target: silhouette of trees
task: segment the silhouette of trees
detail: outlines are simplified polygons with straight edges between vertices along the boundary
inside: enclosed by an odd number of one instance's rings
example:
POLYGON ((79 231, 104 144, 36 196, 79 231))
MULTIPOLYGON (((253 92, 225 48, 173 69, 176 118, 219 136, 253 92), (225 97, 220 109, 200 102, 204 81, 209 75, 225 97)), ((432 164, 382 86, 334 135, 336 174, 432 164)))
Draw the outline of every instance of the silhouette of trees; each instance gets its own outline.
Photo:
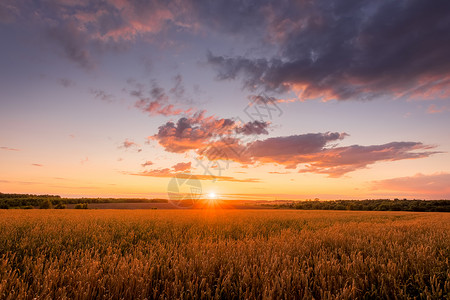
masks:
POLYGON ((279 205, 280 208, 289 208, 307 210, 350 210, 373 211, 403 211, 426 212, 450 212, 450 200, 408 200, 404 199, 402 200, 396 199, 392 200, 386 199, 379 199, 375 200, 346 200, 324 201, 314 200, 316 201, 298 201, 279 205))

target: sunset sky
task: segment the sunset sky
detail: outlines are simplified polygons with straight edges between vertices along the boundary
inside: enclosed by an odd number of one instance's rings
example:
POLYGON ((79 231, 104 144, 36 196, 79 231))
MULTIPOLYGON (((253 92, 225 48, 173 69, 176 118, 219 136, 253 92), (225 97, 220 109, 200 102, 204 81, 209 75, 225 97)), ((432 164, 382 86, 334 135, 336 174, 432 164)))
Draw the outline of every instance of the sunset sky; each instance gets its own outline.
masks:
POLYGON ((1 0, 0 6, 0 193, 58 194, 64 196, 166 198, 169 179, 178 174, 194 174, 201 181, 203 194, 216 193, 221 199, 360 199, 389 197, 437 199, 450 198, 450 0, 425 1, 412 0, 394 1, 244 1, 36 0, 1 0))

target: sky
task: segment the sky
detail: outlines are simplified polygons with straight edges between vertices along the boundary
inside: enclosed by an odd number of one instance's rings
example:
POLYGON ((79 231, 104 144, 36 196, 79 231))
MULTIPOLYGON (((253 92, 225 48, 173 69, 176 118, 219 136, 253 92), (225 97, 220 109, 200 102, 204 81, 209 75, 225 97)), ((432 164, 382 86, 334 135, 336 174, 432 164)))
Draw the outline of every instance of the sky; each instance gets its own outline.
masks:
POLYGON ((190 178, 198 181, 205 196, 212 193, 223 199, 370 199, 381 198, 450 199, 450 57, 450 2, 445 0, 337 1, 234 1, 48 0, 1 0, 0 5, 0 193, 56 194, 68 197, 110 197, 167 198, 172 178, 190 178))

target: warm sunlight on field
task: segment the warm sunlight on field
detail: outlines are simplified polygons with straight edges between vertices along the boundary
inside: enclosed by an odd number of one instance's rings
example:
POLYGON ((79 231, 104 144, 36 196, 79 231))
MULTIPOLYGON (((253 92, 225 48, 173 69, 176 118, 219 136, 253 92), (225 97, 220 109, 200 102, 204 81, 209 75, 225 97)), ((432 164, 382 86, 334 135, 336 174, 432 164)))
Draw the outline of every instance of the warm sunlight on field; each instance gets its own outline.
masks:
POLYGON ((258 298, 388 298, 444 298, 450 296, 450 274, 449 267, 450 245, 450 214, 442 213, 294 211, 284 210, 100 210, 1 210, 0 218, 0 299, 65 298, 163 299, 186 298, 258 298))

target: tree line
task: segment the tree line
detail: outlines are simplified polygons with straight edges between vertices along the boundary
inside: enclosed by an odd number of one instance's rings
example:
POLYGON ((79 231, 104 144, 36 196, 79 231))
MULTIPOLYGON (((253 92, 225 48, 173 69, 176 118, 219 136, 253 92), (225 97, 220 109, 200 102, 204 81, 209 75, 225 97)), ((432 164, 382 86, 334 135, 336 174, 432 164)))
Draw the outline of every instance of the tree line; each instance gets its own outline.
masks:
POLYGON ((343 200, 325 201, 321 200, 305 201, 299 201, 276 205, 276 208, 283 208, 307 210, 343 210, 366 211, 402 211, 425 212, 450 212, 450 200, 418 200, 396 199, 392 200, 388 199, 382 199, 372 200, 366 199, 368 200, 343 200))
POLYGON ((167 203, 167 199, 156 199, 134 198, 64 198, 58 195, 44 195, 22 194, 12 194, 0 193, 0 209, 19 208, 25 209, 40 208, 46 209, 49 208, 55 208, 60 209, 65 208, 67 204, 75 204, 75 208, 87 208, 87 204, 98 203, 167 203))

